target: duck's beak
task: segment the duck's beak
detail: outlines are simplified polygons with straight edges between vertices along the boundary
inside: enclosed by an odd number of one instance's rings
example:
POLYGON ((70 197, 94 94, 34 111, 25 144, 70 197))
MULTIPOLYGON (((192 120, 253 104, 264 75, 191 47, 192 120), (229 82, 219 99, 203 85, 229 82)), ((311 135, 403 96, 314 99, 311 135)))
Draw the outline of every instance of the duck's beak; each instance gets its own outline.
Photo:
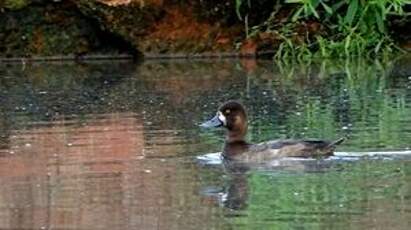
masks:
POLYGON ((223 126, 223 122, 220 120, 218 115, 217 115, 212 118, 212 119, 201 124, 200 127, 207 128, 219 127, 223 126))

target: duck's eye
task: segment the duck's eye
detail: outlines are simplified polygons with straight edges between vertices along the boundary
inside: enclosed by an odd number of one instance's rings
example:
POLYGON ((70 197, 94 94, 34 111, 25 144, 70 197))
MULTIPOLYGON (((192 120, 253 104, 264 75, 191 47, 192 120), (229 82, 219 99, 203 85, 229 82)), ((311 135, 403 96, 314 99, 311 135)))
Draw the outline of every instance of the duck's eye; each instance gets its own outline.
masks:
POLYGON ((225 112, 226 115, 230 114, 231 110, 230 112, 230 109, 226 109, 225 112))

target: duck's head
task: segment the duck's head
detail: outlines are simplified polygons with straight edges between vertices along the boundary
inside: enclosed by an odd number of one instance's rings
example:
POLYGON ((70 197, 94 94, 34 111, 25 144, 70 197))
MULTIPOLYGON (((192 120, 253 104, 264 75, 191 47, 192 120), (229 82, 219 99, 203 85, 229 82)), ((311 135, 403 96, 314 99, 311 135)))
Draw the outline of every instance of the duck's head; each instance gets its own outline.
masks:
POLYGON ((227 129, 228 131, 227 141, 230 142, 240 141, 244 141, 245 136, 247 131, 247 116, 246 111, 243 105, 236 101, 227 101, 219 107, 217 112, 215 116, 210 120, 201 124, 200 126, 206 128, 223 127, 227 129))

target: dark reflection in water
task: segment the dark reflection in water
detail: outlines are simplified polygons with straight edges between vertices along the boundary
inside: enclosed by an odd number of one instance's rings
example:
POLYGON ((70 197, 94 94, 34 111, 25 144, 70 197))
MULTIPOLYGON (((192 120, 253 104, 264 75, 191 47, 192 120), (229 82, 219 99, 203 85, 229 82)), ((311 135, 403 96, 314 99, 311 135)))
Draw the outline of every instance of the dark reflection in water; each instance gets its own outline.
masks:
POLYGON ((408 229, 411 224, 411 157, 381 159, 367 158, 351 161, 332 161, 325 164, 316 161, 288 163, 287 167, 255 168, 243 171, 197 163, 194 156, 219 151, 223 140, 221 132, 207 133, 198 129, 197 124, 212 115, 220 102, 229 99, 241 99, 249 109, 250 121, 249 139, 255 142, 284 137, 323 137, 329 139, 346 135, 350 138, 339 150, 359 152, 374 151, 407 151, 411 146, 411 70, 407 69, 410 61, 406 59, 394 63, 340 62, 325 62, 306 65, 276 65, 270 62, 239 61, 235 60, 190 62, 184 61, 132 63, 128 62, 84 63, 56 63, 0 66, 0 229, 293 229, 342 228, 365 229, 375 228, 408 229))

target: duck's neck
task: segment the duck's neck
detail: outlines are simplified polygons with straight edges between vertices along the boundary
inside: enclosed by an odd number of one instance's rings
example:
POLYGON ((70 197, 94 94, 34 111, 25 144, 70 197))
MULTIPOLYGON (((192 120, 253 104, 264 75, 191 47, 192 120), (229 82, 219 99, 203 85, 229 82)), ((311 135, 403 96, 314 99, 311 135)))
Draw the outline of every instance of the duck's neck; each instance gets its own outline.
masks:
POLYGON ((235 128, 236 129, 230 130, 229 130, 227 135, 226 138, 226 142, 229 143, 241 142, 245 142, 245 139, 247 131, 247 124, 244 124, 243 126, 235 128))

